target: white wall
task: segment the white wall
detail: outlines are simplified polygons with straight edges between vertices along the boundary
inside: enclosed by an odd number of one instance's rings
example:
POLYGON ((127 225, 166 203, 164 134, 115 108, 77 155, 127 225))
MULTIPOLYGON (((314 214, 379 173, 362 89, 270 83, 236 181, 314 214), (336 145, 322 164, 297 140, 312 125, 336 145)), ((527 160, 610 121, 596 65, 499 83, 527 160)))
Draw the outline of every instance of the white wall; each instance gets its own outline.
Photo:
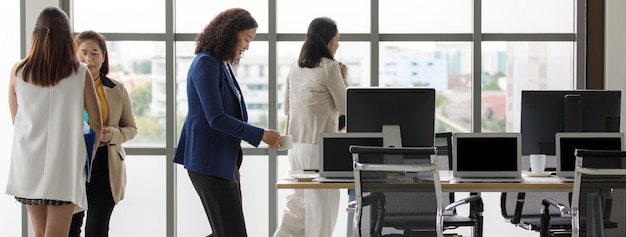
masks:
MULTIPOLYGON (((622 90, 622 108, 626 106, 626 95, 624 94, 626 90, 626 31, 623 26, 626 26, 626 1, 622 0, 605 0, 605 10, 606 8, 605 22, 605 89, 622 90)), ((621 189, 616 191, 614 198, 614 202, 612 216, 612 220, 619 220, 619 228, 612 233, 623 235, 626 231, 625 225, 626 223, 626 212, 624 204, 626 190, 621 189)), ((621 131, 624 132, 626 127, 626 109, 622 109, 621 113, 621 131)))

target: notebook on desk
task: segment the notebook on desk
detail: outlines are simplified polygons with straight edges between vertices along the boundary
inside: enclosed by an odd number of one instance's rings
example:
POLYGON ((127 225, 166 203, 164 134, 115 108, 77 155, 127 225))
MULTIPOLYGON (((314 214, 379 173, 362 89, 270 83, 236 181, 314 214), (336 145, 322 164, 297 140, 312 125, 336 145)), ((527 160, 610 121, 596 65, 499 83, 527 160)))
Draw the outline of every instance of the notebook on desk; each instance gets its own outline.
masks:
POLYGON ((320 158, 318 182, 354 182, 353 161, 352 155, 349 150, 350 145, 374 146, 378 146, 382 147, 384 143, 384 137, 383 133, 351 132, 347 133, 324 133, 320 135, 319 146, 319 154, 320 158))
POLYGON ((453 136, 452 148, 453 156, 453 179, 458 182, 519 182, 523 181, 521 174, 521 137, 520 133, 455 133, 453 136))
MULTIPOLYGON (((575 162, 576 158, 574 153, 575 149, 608 150, 623 150, 623 141, 624 133, 618 133, 610 132, 605 133, 601 132, 565 132, 555 134, 557 167, 556 168, 556 176, 563 181, 570 182, 574 182, 575 166, 575 162)), ((607 168, 612 167, 623 167, 621 158, 608 158, 600 158, 592 160, 593 163, 585 165, 589 167, 607 168)), ((600 182, 604 180, 624 180, 624 176, 609 177, 611 176, 585 176, 582 180, 591 182, 595 181, 600 182)))

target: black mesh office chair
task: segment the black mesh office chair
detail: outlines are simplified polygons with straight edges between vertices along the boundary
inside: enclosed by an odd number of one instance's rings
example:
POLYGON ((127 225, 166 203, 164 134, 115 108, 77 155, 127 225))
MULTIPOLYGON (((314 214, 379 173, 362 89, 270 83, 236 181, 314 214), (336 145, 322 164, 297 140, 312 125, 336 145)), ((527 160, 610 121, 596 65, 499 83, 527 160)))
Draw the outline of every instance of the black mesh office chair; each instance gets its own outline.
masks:
MULTIPOLYGON (((424 205, 424 203, 431 201, 432 196, 420 192, 408 194, 401 192, 388 192, 385 196, 386 204, 384 205, 385 209, 385 214, 378 223, 380 228, 389 227, 399 231, 404 236, 423 235, 428 233, 433 234, 433 230, 426 220, 432 217, 434 213, 433 206, 424 205), (408 207, 408 202, 414 202, 415 200, 422 205, 408 207)), ((443 205, 447 205, 447 210, 443 218, 443 226, 444 230, 454 229, 465 226, 473 228, 473 236, 482 236, 482 214, 483 208, 481 196, 473 195, 456 201, 453 193, 444 193, 442 199, 443 205), (470 213, 466 216, 462 216, 457 213, 456 206, 470 203, 470 213)), ((451 146, 451 133, 442 133, 437 135, 442 140, 437 147, 437 154, 442 154, 448 157, 448 150, 451 146)), ((371 198, 372 204, 380 205, 380 198, 371 198)), ((451 164, 451 157, 450 160, 444 160, 444 165, 451 164)), ((440 164, 441 155, 435 158, 440 164)))
POLYGON ((607 209, 603 198, 607 193, 605 187, 615 187, 612 185, 619 185, 624 186, 626 183, 626 166, 624 166, 626 159, 626 151, 616 151, 596 150, 578 149, 575 151, 576 159, 575 179, 573 185, 571 205, 566 205, 558 201, 551 198, 547 198, 542 201, 543 209, 543 213, 541 216, 541 236, 546 237, 550 236, 549 228, 553 223, 553 216, 550 211, 550 207, 557 207, 561 218, 570 218, 571 237, 586 236, 601 237, 605 236, 604 229, 607 228, 606 224, 615 224, 614 222, 610 222, 607 217, 602 211, 607 209), (580 207, 582 203, 586 203, 586 213, 581 212, 582 208, 580 207), (602 165, 598 166, 595 164, 606 164, 614 161, 619 165, 602 165), (586 187, 586 189, 581 188, 584 183, 593 183, 594 185, 586 187), (585 196, 586 200, 582 201, 585 196))
MULTIPOLYGON (((501 213, 504 218, 512 224, 528 230, 539 232, 543 236, 559 237, 572 235, 572 221, 571 217, 561 214, 563 206, 551 205, 546 205, 545 200, 549 199, 551 204, 571 204, 573 192, 503 192, 501 195, 501 213), (544 220, 550 220, 548 225, 544 220)), ((605 194, 602 200, 603 218, 603 222, 604 228, 617 228, 617 223, 613 222, 609 220, 612 203, 612 199, 610 189, 604 189, 605 194)))

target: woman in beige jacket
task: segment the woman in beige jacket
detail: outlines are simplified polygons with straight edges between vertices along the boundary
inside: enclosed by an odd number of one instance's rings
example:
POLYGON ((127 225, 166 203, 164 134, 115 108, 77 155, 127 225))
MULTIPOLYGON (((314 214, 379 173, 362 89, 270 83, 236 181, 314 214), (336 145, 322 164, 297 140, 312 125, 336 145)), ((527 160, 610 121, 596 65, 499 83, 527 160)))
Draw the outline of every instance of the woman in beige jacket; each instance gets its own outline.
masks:
MULTIPOLYGON (((84 31, 76 36, 76 40, 79 47, 79 59, 86 64, 94 79, 94 84, 98 96, 103 122, 102 136, 95 156, 92 165, 90 177, 86 186, 88 206, 85 230, 85 237, 100 236, 108 236, 109 222, 114 206, 124 198, 124 194, 126 182, 126 173, 124 161, 125 153, 122 144, 134 138, 137 132, 130 96, 122 83, 107 77, 109 70, 108 53, 104 36, 93 31, 84 31)), ((81 212, 74 214, 69 236, 80 236, 80 231, 85 213, 81 212)))
MULTIPOLYGON (((338 132, 338 119, 340 114, 345 114, 346 108, 346 86, 345 79, 347 70, 346 66, 334 60, 334 55, 339 46, 339 35, 336 24, 331 18, 321 17, 313 20, 309 26, 306 39, 302 47, 298 61, 293 64, 287 77, 284 110, 288 118, 286 126, 286 133, 292 136, 293 146, 288 152, 288 157, 291 170, 319 169, 319 153, 318 142, 320 134, 338 132)), ((339 190, 335 189, 298 189, 287 197, 287 207, 284 212, 281 222, 273 237, 302 236, 309 237, 332 236, 337 216, 339 204, 339 190)))

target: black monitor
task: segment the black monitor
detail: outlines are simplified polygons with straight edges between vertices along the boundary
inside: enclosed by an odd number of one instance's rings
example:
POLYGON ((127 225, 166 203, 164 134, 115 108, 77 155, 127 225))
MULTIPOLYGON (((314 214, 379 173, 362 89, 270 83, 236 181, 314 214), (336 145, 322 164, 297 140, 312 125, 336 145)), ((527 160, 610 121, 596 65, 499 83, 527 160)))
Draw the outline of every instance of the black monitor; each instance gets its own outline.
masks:
POLYGON ((366 88, 347 88, 347 102, 346 125, 347 132, 383 132, 383 125, 399 126, 400 132, 401 144, 393 144, 394 139, 394 134, 385 134, 385 139, 391 141, 392 145, 405 147, 434 146, 435 129, 435 89, 431 88, 399 88, 370 87, 366 88))
POLYGON ((521 94, 521 123, 522 145, 522 154, 527 155, 537 153, 551 155, 555 155, 555 136, 557 132, 619 132, 620 127, 621 91, 595 90, 523 90, 521 94))

